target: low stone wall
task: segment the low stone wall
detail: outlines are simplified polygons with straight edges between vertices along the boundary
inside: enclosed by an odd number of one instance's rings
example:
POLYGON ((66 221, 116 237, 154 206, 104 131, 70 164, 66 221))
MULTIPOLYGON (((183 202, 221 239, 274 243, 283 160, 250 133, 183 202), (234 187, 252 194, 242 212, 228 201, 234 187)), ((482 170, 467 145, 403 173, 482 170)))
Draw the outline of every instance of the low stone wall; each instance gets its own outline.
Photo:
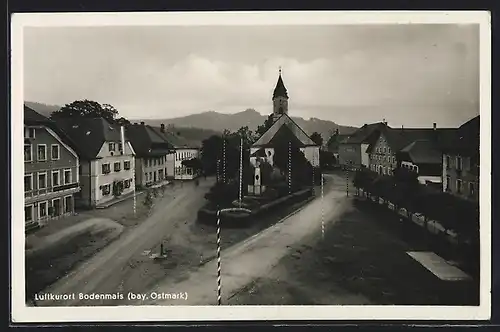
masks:
MULTIPOLYGON (((258 218, 263 214, 267 212, 272 208, 281 206, 285 203, 289 203, 292 204, 306 199, 312 195, 312 189, 305 189, 283 197, 281 197, 271 202, 265 204, 255 209, 250 213, 246 213, 242 212, 241 214, 234 212, 227 213, 223 211, 220 216, 220 223, 225 227, 236 228, 249 226, 258 218)), ((198 211, 198 221, 202 223, 214 225, 217 221, 217 211, 203 208, 198 211)))

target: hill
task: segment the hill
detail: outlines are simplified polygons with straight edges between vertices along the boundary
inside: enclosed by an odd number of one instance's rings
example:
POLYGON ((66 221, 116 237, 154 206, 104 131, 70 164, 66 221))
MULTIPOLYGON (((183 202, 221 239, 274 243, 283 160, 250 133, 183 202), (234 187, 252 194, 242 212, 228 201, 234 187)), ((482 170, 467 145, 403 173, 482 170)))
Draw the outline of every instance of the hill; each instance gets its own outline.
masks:
MULTIPOLYGON (((222 132, 225 128, 233 132, 243 126, 248 126, 250 130, 255 130, 259 125, 263 124, 267 117, 252 109, 247 109, 245 111, 233 114, 226 114, 213 111, 206 112, 188 115, 189 116, 167 119, 154 119, 134 120, 133 122, 143 121, 147 124, 158 126, 162 123, 166 125, 172 125, 176 127, 193 128, 202 128, 222 132)), ((331 135, 337 128, 340 134, 347 135, 352 133, 358 128, 339 125, 331 121, 323 120, 315 118, 311 118, 308 120, 298 117, 291 118, 310 135, 315 131, 320 133, 326 142, 331 135)))
POLYGON ((44 116, 49 117, 52 112, 59 110, 63 106, 53 105, 49 105, 41 103, 35 102, 26 101, 25 103, 26 105, 34 110, 44 116))

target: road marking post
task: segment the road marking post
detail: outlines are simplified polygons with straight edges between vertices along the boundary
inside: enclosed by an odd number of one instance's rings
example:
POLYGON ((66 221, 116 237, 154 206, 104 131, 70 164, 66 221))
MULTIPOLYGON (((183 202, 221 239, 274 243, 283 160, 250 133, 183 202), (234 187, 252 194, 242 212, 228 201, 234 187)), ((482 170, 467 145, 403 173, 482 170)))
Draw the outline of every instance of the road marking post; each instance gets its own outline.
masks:
POLYGON ((221 251, 220 234, 221 231, 220 226, 220 210, 218 210, 217 213, 217 299, 218 305, 221 305, 221 259, 220 255, 221 251))
POLYGON ((346 196, 349 196, 349 171, 346 167, 346 196))
POLYGON ((289 190, 289 194, 291 194, 292 188, 291 190, 292 185, 292 181, 291 176, 292 178, 292 171, 291 166, 292 168, 291 161, 291 141, 289 141, 288 158, 288 180, 289 190))
POLYGON ((323 174, 321 174, 321 224, 322 238, 324 239, 325 232, 324 213, 324 181, 323 174))
POLYGON ((242 174, 243 170, 243 138, 241 138, 240 141, 240 161, 239 188, 239 206, 241 209, 242 201, 242 182, 243 178, 242 174))
POLYGON ((223 183, 226 184, 226 139, 224 136, 223 141, 223 183))

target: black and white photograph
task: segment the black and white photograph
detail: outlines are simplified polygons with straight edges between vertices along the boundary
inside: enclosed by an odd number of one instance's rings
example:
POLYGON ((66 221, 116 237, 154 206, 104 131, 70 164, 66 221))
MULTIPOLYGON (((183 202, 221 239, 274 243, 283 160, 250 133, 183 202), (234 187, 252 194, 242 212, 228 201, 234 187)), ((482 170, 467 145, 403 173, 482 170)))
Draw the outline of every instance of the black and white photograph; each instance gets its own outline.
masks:
POLYGON ((491 298, 490 89, 490 29, 488 12, 289 12, 15 14, 12 19, 12 225, 12 305, 14 322, 124 321, 297 320, 316 319, 329 320, 400 319, 453 320, 489 319, 491 298))

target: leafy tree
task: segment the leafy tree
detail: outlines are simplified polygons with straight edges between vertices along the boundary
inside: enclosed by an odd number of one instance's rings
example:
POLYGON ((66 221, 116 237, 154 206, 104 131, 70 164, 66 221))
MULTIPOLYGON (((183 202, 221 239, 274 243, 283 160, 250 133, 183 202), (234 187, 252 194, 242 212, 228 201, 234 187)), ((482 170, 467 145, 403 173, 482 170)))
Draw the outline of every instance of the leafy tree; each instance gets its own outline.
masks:
POLYGON ((115 123, 121 126, 123 125, 124 126, 130 125, 131 123, 130 121, 123 117, 119 117, 121 118, 115 120, 115 123))
POLYGON ((320 133, 316 132, 314 132, 310 137, 312 141, 316 143, 318 146, 322 146, 323 144, 323 139, 320 133))
POLYGON ((78 100, 64 106, 59 110, 55 111, 51 113, 51 118, 79 117, 94 118, 101 117, 113 123, 115 118, 118 114, 118 111, 112 106, 108 104, 104 104, 102 105, 98 102, 85 99, 86 100, 78 100))
POLYGON ((203 167, 201 160, 198 158, 194 158, 187 160, 183 160, 181 164, 186 167, 188 168, 192 168, 195 173, 202 171, 203 167))
POLYGON ((289 150, 289 142, 283 142, 274 146, 274 155, 273 160, 275 165, 285 174, 288 180, 289 172, 289 160, 291 161, 291 179, 293 190, 295 190, 305 185, 309 186, 312 182, 313 167, 303 154, 299 147, 292 143, 289 150), (290 159, 289 154, 291 154, 290 159))
POLYGON ((320 168, 325 169, 326 169, 333 166, 336 162, 336 159, 333 153, 329 151, 320 150, 320 168))
POLYGON ((153 199, 152 194, 150 190, 149 189, 146 193, 145 199, 144 199, 143 203, 145 207, 150 208, 152 208, 151 207, 153 203, 153 199))
POLYGON ((259 136, 263 135, 273 124, 274 123, 272 114, 270 114, 263 124, 258 126, 258 127, 256 130, 256 134, 259 136))

